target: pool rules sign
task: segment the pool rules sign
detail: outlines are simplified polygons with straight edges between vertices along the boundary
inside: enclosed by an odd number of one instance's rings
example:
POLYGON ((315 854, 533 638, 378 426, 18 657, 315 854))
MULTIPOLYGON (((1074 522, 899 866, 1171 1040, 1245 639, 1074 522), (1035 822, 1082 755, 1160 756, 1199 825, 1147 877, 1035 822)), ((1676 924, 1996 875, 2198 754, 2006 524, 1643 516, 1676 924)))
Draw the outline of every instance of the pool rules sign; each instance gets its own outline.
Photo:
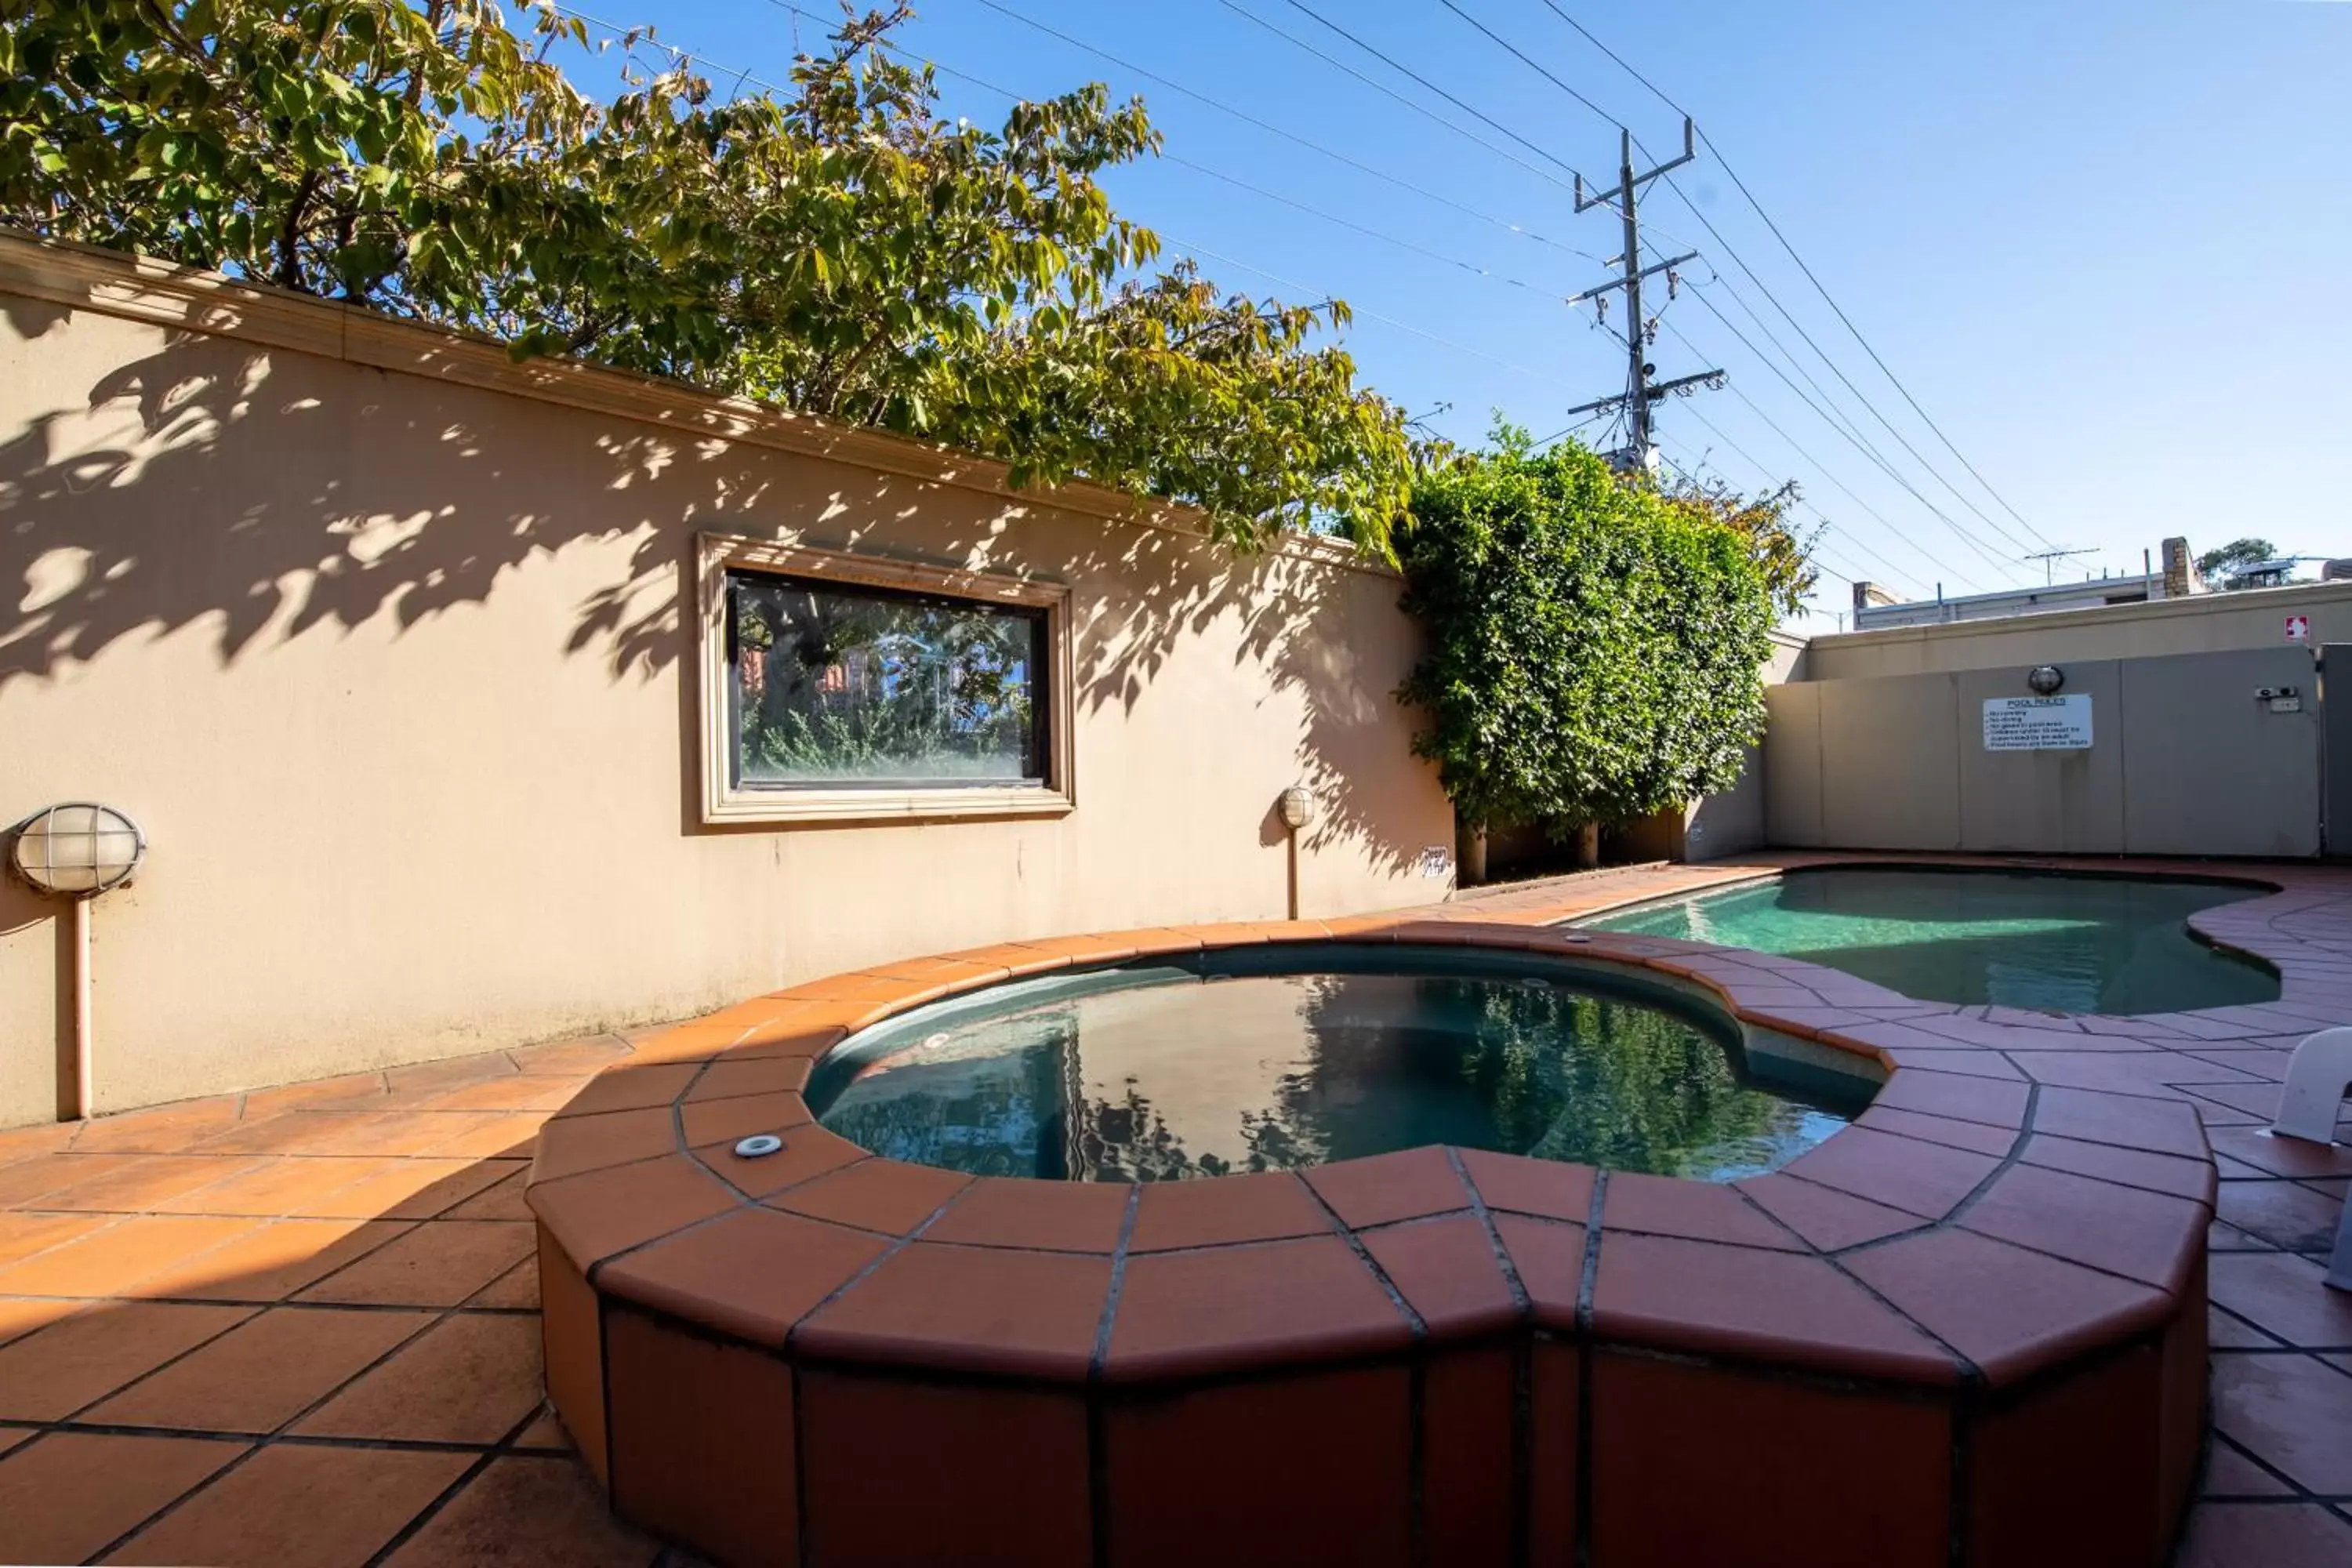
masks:
POLYGON ((1990 699, 1983 703, 1983 739, 1986 751, 2063 751, 2089 749, 2093 743, 2092 699, 2087 695, 1990 699))

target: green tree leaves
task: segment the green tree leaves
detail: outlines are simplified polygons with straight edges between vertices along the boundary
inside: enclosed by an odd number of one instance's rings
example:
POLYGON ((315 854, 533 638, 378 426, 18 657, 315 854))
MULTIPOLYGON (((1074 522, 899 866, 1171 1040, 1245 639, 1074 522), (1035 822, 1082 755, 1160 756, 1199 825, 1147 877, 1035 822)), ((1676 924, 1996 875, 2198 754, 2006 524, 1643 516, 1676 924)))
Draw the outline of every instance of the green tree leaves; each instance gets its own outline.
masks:
POLYGON ((0 0, 0 220, 33 232, 170 258, 505 339, 519 355, 562 353, 973 449, 1008 462, 1022 483, 1079 479, 1202 506, 1223 538, 1253 548, 1286 528, 1335 528, 1381 552, 1407 501, 1409 462, 1400 411, 1356 386, 1349 357, 1308 337, 1345 320, 1344 306, 1293 307, 1222 297, 1186 269, 1151 275, 1159 239, 1114 214, 1095 176, 1160 145, 1140 101, 1115 105, 1099 84, 1013 109, 995 132, 940 119, 931 77, 887 47, 907 6, 846 16, 828 51, 796 64, 788 94, 720 97, 688 67, 633 76, 626 92, 600 106, 570 85, 551 50, 588 46, 583 23, 527 3, 537 37, 517 37, 493 0, 0 0))
POLYGON ((1735 782, 1765 720, 1760 668, 1768 654, 1772 591, 1744 532, 1707 510, 1619 479, 1600 458, 1570 442, 1538 455, 1520 430, 1499 427, 1494 452, 1433 466, 1413 487, 1413 528, 1403 536, 1404 605, 1426 627, 1430 647, 1398 694, 1432 716, 1415 752, 1436 762, 1460 817, 1471 826, 1608 824, 1687 803, 1735 782))

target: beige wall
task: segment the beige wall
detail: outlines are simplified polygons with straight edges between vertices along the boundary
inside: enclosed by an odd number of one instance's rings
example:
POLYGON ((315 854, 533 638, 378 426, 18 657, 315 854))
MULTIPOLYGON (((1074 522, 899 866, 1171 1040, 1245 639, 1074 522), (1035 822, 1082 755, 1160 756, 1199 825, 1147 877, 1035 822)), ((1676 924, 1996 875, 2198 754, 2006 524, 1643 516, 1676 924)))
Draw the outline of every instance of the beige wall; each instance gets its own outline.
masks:
POLYGON ((2010 668, 2021 671, 2036 665, 2285 647, 2286 617, 2299 614, 2310 619, 2310 644, 2352 640, 2352 582, 2208 595, 2147 604, 1814 637, 1795 679, 1823 680, 2010 668))
MULTIPOLYGON (((1764 749, 1760 743, 1747 750, 1741 776, 1730 789, 1696 803, 1685 816, 1683 834, 1672 848, 1673 858, 1699 862, 1722 858, 1760 847, 1771 842, 1769 827, 1768 784, 1764 749)), ((1772 690, 1789 681, 1805 656, 1806 644, 1803 638, 1775 631, 1772 648, 1762 672, 1769 699, 1772 690)))
MULTIPOLYGON (((1432 771, 1408 755, 1413 719, 1391 697, 1415 653, 1393 578, 1311 547, 1244 560, 1174 527, 1112 520, 1107 496, 1013 497, 971 460, 555 366, 507 368, 500 354, 316 305, 164 279, 4 241, 0 267, 0 822, 60 798, 98 797, 134 814, 153 844, 147 869, 95 908, 99 1106, 105 1110, 677 1016, 840 967, 1030 934, 1284 913, 1286 859, 1272 805, 1286 784, 1314 785, 1324 815, 1306 837, 1301 902, 1309 916, 1427 900, 1449 888, 1421 874, 1420 851, 1453 843, 1452 815, 1432 771), (1076 811, 1057 820, 706 830, 697 813, 689 558, 705 529, 1060 579, 1076 601, 1076 811)), ((58 907, 0 887, 0 1124, 48 1118, 57 1109, 63 963, 58 907)))
POLYGON ((1767 791, 1772 842, 1787 847, 2166 856, 2309 857, 2320 851, 2320 734, 2311 655, 2302 648, 2280 647, 2063 664, 2066 692, 2092 698, 2094 745, 2079 752, 1987 752, 1981 741, 1985 700, 2028 695, 2021 668, 1802 681, 1771 689, 1767 791), (2298 689, 2302 712, 2276 713, 2253 695, 2262 687, 2298 689))

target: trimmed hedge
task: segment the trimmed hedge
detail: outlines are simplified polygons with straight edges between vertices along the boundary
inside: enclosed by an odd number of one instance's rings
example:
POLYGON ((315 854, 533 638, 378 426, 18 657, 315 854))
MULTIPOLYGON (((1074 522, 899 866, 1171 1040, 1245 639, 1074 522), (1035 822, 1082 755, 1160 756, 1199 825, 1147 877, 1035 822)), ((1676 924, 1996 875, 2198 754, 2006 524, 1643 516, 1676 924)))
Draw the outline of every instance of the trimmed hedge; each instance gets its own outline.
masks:
POLYGON ((1432 470, 1417 480, 1402 555, 1408 585, 1402 603, 1428 633, 1428 651, 1397 694, 1431 715, 1415 752, 1436 762, 1461 821, 1474 829, 1537 822, 1561 832, 1580 824, 1609 824, 1685 805, 1734 784, 1766 721, 1761 675, 1773 614, 1769 587, 1746 540, 1735 530, 1615 475, 1601 458, 1570 442, 1536 454, 1521 431, 1503 430, 1496 449, 1432 470))

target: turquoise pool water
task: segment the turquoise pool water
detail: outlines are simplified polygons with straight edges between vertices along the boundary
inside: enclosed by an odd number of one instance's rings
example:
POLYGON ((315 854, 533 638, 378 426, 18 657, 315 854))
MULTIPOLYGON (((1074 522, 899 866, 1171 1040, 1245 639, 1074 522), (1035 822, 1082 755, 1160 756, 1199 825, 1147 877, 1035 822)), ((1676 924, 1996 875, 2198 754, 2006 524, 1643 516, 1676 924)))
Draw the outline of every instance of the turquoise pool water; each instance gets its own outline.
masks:
POLYGON ((2263 895, 2257 889, 2152 878, 1913 869, 1827 868, 1792 871, 1774 881, 1578 922, 1593 929, 1696 940, 1806 959, 1922 1000, 2116 1015, 2181 1011, 2277 999, 2279 984, 2269 969, 2206 945, 2189 934, 2185 921, 2194 911, 2263 895))
POLYGON ((1752 1069, 1727 1026, 1666 994, 1594 988, 1542 961, 1333 947, 1285 952, 1279 961, 1304 972, 1265 973, 1269 951, 1018 984, 923 1010, 857 1037, 821 1065, 809 1093, 823 1125, 884 1155, 965 1172, 1065 1180, 1163 1181, 1299 1167, 1437 1142, 1722 1181, 1773 1169, 1840 1128, 1875 1089, 1779 1062, 1752 1069))

